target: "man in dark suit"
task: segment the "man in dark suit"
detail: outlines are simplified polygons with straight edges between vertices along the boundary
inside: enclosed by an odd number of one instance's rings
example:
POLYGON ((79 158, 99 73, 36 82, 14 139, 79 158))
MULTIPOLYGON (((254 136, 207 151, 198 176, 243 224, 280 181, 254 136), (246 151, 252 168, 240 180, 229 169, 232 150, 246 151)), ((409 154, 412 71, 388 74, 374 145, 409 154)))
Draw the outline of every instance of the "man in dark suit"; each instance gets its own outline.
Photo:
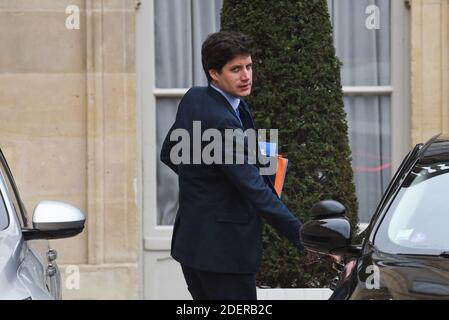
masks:
MULTIPOLYGON (((181 130, 188 132, 192 145, 195 145, 194 137, 199 123, 201 132, 210 129, 216 129, 222 133, 229 129, 240 130, 255 129, 250 110, 242 98, 250 94, 252 85, 252 64, 253 42, 248 36, 233 32, 219 32, 210 35, 202 45, 202 64, 209 82, 209 87, 193 87, 185 94, 179 105, 175 122, 168 133, 161 150, 161 160, 179 175, 179 207, 174 225, 171 254, 181 265, 190 292, 194 299, 256 299, 255 275, 260 265, 262 253, 262 217, 277 230, 279 234, 289 239, 298 249, 302 250, 299 238, 300 221, 286 208, 277 195, 270 180, 260 174, 260 165, 249 163, 247 140, 245 140, 244 164, 221 163, 205 163, 201 158, 201 148, 190 147, 183 162, 173 159, 178 152, 173 152, 174 146, 180 142, 175 133, 181 130)), ((203 147, 204 141, 199 143, 203 147)))

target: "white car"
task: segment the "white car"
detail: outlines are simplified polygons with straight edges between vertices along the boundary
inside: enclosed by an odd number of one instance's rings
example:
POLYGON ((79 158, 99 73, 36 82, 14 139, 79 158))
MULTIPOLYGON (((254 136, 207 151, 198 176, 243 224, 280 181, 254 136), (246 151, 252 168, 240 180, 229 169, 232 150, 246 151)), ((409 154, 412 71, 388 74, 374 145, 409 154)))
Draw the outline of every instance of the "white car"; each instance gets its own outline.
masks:
POLYGON ((50 249, 47 240, 71 237, 80 233, 84 228, 85 216, 79 209, 63 202, 49 201, 39 202, 34 210, 32 220, 32 228, 28 223, 25 209, 12 175, 5 158, 0 149, 0 299, 61 299, 61 279, 56 260, 57 255, 55 251, 50 249))

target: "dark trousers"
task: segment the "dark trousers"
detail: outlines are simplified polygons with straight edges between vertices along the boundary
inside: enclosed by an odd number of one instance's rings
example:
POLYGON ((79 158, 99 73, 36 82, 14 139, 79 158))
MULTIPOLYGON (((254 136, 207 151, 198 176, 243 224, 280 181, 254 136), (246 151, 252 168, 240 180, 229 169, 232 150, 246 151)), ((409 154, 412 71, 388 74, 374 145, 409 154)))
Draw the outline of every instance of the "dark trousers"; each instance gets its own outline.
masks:
POLYGON ((255 278, 255 274, 244 274, 222 273, 217 273, 204 271, 193 269, 184 265, 181 265, 188 289, 194 300, 257 300, 255 278))

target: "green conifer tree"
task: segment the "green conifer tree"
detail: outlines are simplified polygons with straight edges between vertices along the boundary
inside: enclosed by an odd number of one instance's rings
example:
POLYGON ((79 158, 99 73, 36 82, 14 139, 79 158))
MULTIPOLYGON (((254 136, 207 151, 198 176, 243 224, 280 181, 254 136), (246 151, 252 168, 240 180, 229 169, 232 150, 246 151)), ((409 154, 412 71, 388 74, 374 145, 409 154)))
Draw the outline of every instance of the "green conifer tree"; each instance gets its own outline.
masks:
MULTIPOLYGON (((313 205, 321 200, 332 199, 339 201, 346 206, 348 216, 353 226, 357 224, 357 203, 351 165, 351 155, 348 140, 348 132, 340 78, 340 62, 336 56, 332 36, 332 30, 326 0, 224 0, 221 18, 222 30, 244 32, 254 38, 258 51, 253 57, 254 69, 254 82, 252 95, 246 99, 252 108, 258 128, 279 129, 279 153, 290 160, 282 198, 287 207, 303 221, 310 220, 309 213, 313 205)), ((273 287, 325 287, 335 275, 329 263, 306 259, 306 255, 299 254, 286 240, 282 240, 267 224, 264 231, 264 258, 258 277, 258 284, 273 287)))

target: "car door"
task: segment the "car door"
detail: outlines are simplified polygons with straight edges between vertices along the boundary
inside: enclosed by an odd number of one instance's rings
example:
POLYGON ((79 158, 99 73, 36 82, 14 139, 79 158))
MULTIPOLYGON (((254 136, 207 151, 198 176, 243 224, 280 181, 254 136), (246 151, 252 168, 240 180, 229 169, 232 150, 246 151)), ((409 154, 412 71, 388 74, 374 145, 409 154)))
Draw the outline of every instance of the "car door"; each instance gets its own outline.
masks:
MULTIPOLYGON (((418 155, 424 144, 417 144, 404 158, 401 164, 395 173, 382 197, 372 218, 368 227, 359 234, 354 236, 353 241, 354 245, 360 246, 361 250, 371 243, 374 236, 373 230, 376 230, 378 223, 382 219, 382 214, 398 188, 408 172, 416 161, 418 155)), ((356 268, 355 267, 360 256, 356 258, 344 259, 339 263, 333 263, 334 268, 339 275, 331 281, 331 286, 335 290, 330 299, 348 299, 355 286, 357 283, 356 268)))
MULTIPOLYGON (((35 264, 35 267, 30 267, 34 270, 42 270, 37 272, 33 272, 36 276, 36 278, 31 280, 37 283, 35 284, 47 291, 56 299, 61 299, 60 284, 60 274, 56 263, 54 260, 56 256, 55 252, 51 251, 47 240, 34 240, 25 242, 24 244, 28 250, 25 251, 28 257, 27 261, 33 261, 29 264, 35 264)), ((10 169, 6 160, 1 150, 0 151, 0 172, 5 180, 8 193, 8 197, 11 202, 13 209, 21 228, 30 228, 25 207, 21 199, 10 169)))

